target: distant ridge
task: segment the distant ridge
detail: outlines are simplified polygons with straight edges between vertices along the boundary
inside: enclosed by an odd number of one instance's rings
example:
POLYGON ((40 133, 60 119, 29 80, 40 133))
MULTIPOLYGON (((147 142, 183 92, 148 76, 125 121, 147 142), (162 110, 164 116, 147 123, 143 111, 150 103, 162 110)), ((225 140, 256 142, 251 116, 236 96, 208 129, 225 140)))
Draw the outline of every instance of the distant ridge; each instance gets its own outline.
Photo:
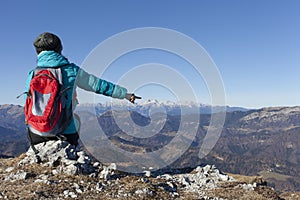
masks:
POLYGON ((229 112, 240 111, 244 112, 250 110, 242 107, 220 106, 213 106, 205 104, 193 102, 177 102, 167 101, 159 102, 158 100, 152 99, 153 100, 142 101, 134 105, 123 101, 117 101, 101 103, 93 104, 82 104, 78 105, 77 110, 88 109, 96 110, 97 114, 100 114, 110 110, 129 110, 134 111, 147 116, 151 111, 151 113, 158 112, 165 112, 169 115, 180 115, 183 111, 185 115, 186 114, 194 114, 198 113, 203 114, 208 114, 220 112, 229 112))

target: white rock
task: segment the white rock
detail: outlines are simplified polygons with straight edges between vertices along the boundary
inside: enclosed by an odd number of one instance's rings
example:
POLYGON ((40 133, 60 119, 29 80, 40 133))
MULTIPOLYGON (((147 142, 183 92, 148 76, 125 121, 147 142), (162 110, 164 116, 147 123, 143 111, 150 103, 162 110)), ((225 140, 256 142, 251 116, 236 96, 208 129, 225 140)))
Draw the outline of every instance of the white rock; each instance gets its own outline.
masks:
POLYGON ((52 174, 55 175, 57 175, 59 173, 55 168, 53 171, 52 169, 52 174))
POLYGON ((69 190, 64 190, 63 193, 65 196, 68 196, 69 192, 69 190))
POLYGON ((93 165, 93 167, 97 168, 98 166, 99 168, 100 164, 99 162, 95 162, 93 165))
POLYGON ((30 177, 30 174, 21 170, 19 171, 15 174, 11 174, 10 179, 15 180, 24 180, 30 177))
POLYGON ((69 196, 72 198, 77 198, 77 195, 73 192, 69 192, 69 196))
POLYGON ((156 178, 163 178, 167 180, 171 180, 174 178, 172 176, 168 174, 164 174, 164 175, 159 176, 156 178))
POLYGON ((108 166, 103 166, 103 170, 100 172, 99 177, 105 179, 103 180, 108 180, 111 176, 112 175, 114 174, 114 170, 116 170, 116 168, 117 168, 115 163, 113 163, 108 166))
POLYGON ((66 165, 73 165, 77 164, 77 161, 74 160, 64 159, 63 163, 66 165))
POLYGON ((80 187, 77 183, 73 183, 73 185, 75 189, 79 189, 80 187))
POLYGON ((203 169, 203 172, 204 174, 208 174, 210 172, 211 168, 211 166, 209 165, 207 165, 201 169, 203 169))
POLYGON ((144 171, 146 177, 150 177, 151 175, 151 171, 146 171, 148 170, 144 171))
POLYGON ((242 187, 244 190, 254 190, 254 188, 252 184, 243 184, 242 187))
POLYGON ((111 170, 116 170, 117 168, 117 167, 116 163, 112 163, 107 167, 111 170))
POLYGON ((76 189, 76 192, 80 194, 84 192, 80 189, 76 189))
POLYGON ((14 167, 9 167, 4 171, 7 172, 8 172, 8 173, 14 170, 14 167))
POLYGON ((142 190, 137 190, 136 189, 135 194, 143 194, 145 192, 142 190))
POLYGON ((229 179, 228 175, 219 174, 218 177, 219 175, 219 180, 224 181, 228 181, 229 179))
POLYGON ((196 172, 201 173, 202 171, 203 170, 201 166, 197 166, 195 169, 196 172))
POLYGON ((78 173, 78 169, 77 166, 73 165, 68 165, 70 166, 67 166, 63 168, 63 172, 70 175, 74 175, 78 173))
POLYGON ((85 159, 86 160, 84 156, 80 156, 77 160, 77 162, 82 164, 85 163, 85 159))
MULTIPOLYGON (((41 143, 34 146, 39 151, 38 155, 40 159, 43 166, 54 167, 56 168, 56 171, 52 171, 53 174, 64 173, 72 175, 81 173, 84 174, 90 174, 95 173, 96 169, 91 163, 91 160, 88 155, 86 155, 84 151, 79 151, 74 145, 70 145, 68 142, 59 140, 57 141, 49 141, 45 143, 41 143)), ((36 156, 30 147, 24 159, 19 162, 19 166, 20 165, 35 163, 37 160, 36 156)), ((116 168, 116 164, 110 166, 111 171, 116 168)))
POLYGON ((38 178, 41 178, 43 180, 47 180, 48 179, 48 175, 42 174, 38 176, 40 177, 38 178))

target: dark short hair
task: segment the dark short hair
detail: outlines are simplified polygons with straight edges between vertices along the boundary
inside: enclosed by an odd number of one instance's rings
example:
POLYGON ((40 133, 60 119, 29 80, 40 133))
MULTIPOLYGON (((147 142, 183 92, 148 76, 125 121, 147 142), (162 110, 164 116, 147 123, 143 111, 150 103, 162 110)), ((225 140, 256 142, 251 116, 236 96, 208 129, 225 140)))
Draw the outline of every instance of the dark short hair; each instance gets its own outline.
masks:
POLYGON ((40 34, 35 40, 33 44, 36 50, 37 54, 38 54, 43 51, 50 51, 52 50, 60 54, 61 54, 62 48, 62 44, 60 38, 56 35, 52 33, 47 32, 43 32, 45 33, 40 34))

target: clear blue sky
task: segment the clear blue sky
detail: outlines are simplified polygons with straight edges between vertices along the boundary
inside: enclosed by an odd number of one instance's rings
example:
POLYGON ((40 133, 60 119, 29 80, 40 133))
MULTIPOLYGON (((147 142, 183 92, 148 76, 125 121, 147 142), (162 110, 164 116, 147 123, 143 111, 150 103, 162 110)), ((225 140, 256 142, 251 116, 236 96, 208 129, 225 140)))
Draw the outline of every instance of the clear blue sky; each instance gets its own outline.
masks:
MULTIPOLYGON (((64 47, 63 53, 71 61, 80 65, 89 53, 93 49, 101 42, 114 34, 134 28, 147 27, 160 27, 172 29, 188 35, 204 47, 216 64, 221 74, 226 92, 226 103, 231 106, 239 106, 255 108, 269 106, 289 106, 300 105, 300 1, 294 0, 236 0, 178 1, 174 0, 130 1, 118 1, 114 0, 106 1, 60 1, 56 0, 46 1, 23 1, 9 0, 0 2, 0 21, 1 29, 0 46, 1 70, 0 87, 1 95, 0 104, 12 103, 17 104, 23 104, 22 100, 16 100, 16 96, 24 91, 24 83, 28 72, 36 63, 36 55, 32 43, 36 36, 45 31, 56 33, 62 40, 64 47)), ((148 98, 158 96, 159 92, 155 93, 154 89, 149 88, 148 98)))

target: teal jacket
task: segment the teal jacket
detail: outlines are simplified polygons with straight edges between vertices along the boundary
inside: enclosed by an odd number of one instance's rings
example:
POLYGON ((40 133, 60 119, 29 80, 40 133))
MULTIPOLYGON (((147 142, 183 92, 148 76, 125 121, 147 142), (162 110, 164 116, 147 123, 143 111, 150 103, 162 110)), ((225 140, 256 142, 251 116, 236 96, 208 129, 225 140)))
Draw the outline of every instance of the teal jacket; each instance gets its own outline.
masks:
MULTIPOLYGON (((96 77, 93 75, 88 73, 81 68, 74 64, 69 62, 68 59, 54 51, 42 51, 37 58, 37 67, 55 67, 62 66, 63 83, 65 87, 72 87, 68 92, 68 96, 71 98, 68 98, 67 106, 71 107, 73 99, 73 92, 77 86, 85 90, 93 92, 99 94, 101 94, 115 98, 124 99, 127 93, 127 89, 96 77)), ((77 132, 79 126, 79 122, 74 118, 70 121, 70 124, 64 133, 67 134, 73 134, 77 132)), ((32 79, 34 70, 30 70, 29 74, 26 82, 25 91, 29 91, 30 80, 32 79)))

